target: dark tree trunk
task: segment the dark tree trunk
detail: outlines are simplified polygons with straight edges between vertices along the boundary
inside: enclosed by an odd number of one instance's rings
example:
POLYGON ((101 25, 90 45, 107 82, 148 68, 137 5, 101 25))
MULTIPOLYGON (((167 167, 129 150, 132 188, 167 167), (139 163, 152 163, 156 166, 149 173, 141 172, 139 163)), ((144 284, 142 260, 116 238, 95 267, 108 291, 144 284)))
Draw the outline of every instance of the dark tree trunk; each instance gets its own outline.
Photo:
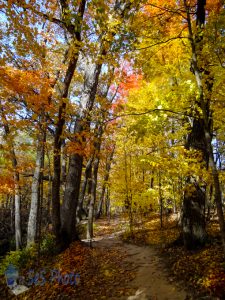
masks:
POLYGON ((54 139, 53 162, 53 169, 52 192, 52 219, 54 234, 59 242, 60 236, 60 197, 61 175, 61 159, 62 135, 65 122, 65 118, 66 102, 65 98, 68 96, 69 88, 76 66, 78 58, 78 53, 76 56, 71 58, 69 63, 64 82, 64 89, 62 93, 62 102, 60 105, 58 115, 58 120, 56 125, 56 129, 54 139))
POLYGON ((82 0, 80 3, 77 15, 78 15, 76 27, 73 24, 73 22, 68 15, 70 9, 66 1, 61 0, 60 2, 62 7, 62 20, 65 25, 66 29, 73 37, 73 39, 70 46, 71 54, 63 83, 63 86, 60 97, 61 97, 61 101, 58 112, 58 119, 55 128, 53 158, 53 170, 52 193, 52 216, 53 230, 55 234, 56 238, 59 243, 60 239, 60 228, 61 224, 60 219, 60 194, 61 172, 61 157, 62 135, 65 122, 66 102, 69 92, 70 85, 75 71, 78 59, 79 49, 80 51, 81 33, 82 25, 86 2, 86 0, 82 0), (76 45, 76 47, 73 46, 76 45))
MULTIPOLYGON (((198 128, 192 132, 197 133, 197 129, 201 131, 201 140, 204 144, 203 157, 205 158, 207 167, 209 167, 212 173, 212 177, 214 185, 215 193, 215 199, 220 228, 221 238, 223 247, 224 255, 225 257, 225 224, 222 206, 222 202, 221 189, 220 185, 218 172, 214 157, 212 142, 212 123, 210 111, 210 101, 213 84, 213 78, 206 66, 205 57, 203 62, 198 58, 202 55, 203 41, 203 37, 204 37, 202 29, 204 27, 205 15, 205 10, 206 0, 197 0, 197 17, 196 21, 198 32, 198 34, 194 37, 192 29, 191 19, 190 14, 190 10, 187 4, 187 0, 184 0, 184 4, 187 14, 188 27, 189 33, 189 37, 191 46, 192 54, 192 65, 191 63, 192 71, 195 76, 199 94, 199 99, 195 102, 202 111, 202 116, 196 121, 200 122, 198 128)), ((199 183, 196 187, 196 195, 195 199, 199 199, 199 204, 197 208, 201 209, 200 214, 203 209, 203 204, 201 204, 205 199, 205 190, 204 192, 204 196, 199 197, 198 194, 201 195, 199 183)), ((201 223, 203 228, 204 224, 199 213, 199 217, 201 223)), ((203 235, 204 237, 204 232, 198 236, 203 235)), ((200 241, 203 241, 202 237, 200 241)))
POLYGON ((158 174, 159 191, 159 199, 160 215, 160 227, 162 230, 163 226, 163 202, 162 187, 161 172, 160 170, 158 174))
POLYGON ((96 200, 96 193, 97 181, 99 162, 99 156, 98 156, 94 159, 93 166, 93 171, 91 183, 91 195, 90 202, 88 208, 88 215, 87 234, 87 238, 91 243, 93 236, 93 228, 94 212, 94 208, 96 200))
POLYGON ((94 143, 95 150, 94 154, 93 169, 91 184, 91 193, 90 202, 88 208, 88 217, 87 234, 87 238, 91 243, 93 236, 93 228, 94 212, 94 208, 96 200, 97 179, 100 158, 99 158, 101 146, 103 131, 103 126, 101 123, 96 130, 96 139, 94 143))
POLYGON ((79 195, 80 185, 82 170, 83 159, 82 155, 77 154, 73 154, 69 160, 69 167, 66 184, 65 190, 64 201, 62 206, 61 215, 61 236, 62 248, 66 247, 74 240, 78 238, 75 225, 76 223, 76 213, 77 203, 79 195))
MULTIPOLYGON (((207 235, 206 231, 205 212, 206 188, 199 178, 197 178, 193 175, 186 178, 186 183, 183 202, 182 219, 182 231, 184 244, 187 249, 195 249, 204 246, 207 235)), ((186 149, 192 149, 200 151, 202 156, 201 163, 204 163, 205 167, 208 168, 209 154, 207 150, 207 144, 205 136, 205 122, 201 115, 199 115, 193 119, 193 124, 186 145, 186 149)), ((198 45, 199 50, 198 51, 201 56, 202 40, 201 34, 194 39, 192 31, 192 27, 189 8, 185 0, 184 0, 184 4, 187 14, 188 26, 192 49, 192 53, 191 70, 196 76, 197 83, 200 84, 202 75, 197 66, 197 61, 196 46, 198 45)), ((205 16, 204 1, 199 0, 197 4, 197 16, 196 23, 200 30, 204 26, 205 16)), ((208 108, 208 99, 201 99, 205 104, 208 108)), ((207 109, 204 113, 206 114, 205 118, 209 118, 209 110, 207 109)), ((201 110, 201 104, 196 99, 196 103, 201 110)))
MULTIPOLYGON (((65 190, 64 199, 61 212, 61 233, 62 243, 61 247, 64 248, 68 246, 73 240, 78 238, 76 230, 76 214, 79 196, 81 180, 83 161, 83 153, 75 153, 70 156, 65 190)), ((80 137, 84 131, 89 131, 90 125, 90 113, 93 107, 98 85, 99 78, 101 70, 102 64, 96 64, 93 71, 88 70, 89 75, 85 84, 82 96, 81 102, 85 103, 85 108, 80 117, 81 118, 77 118, 75 127, 74 128, 74 135, 79 138, 73 138, 79 144, 81 149, 83 148, 84 139, 80 142, 79 135, 80 137)))
POLYGON ((79 223, 82 218, 82 214, 84 210, 83 207, 84 200, 87 186, 90 186, 91 182, 91 178, 93 157, 91 157, 88 161, 86 167, 84 176, 84 180, 81 187, 80 195, 76 213, 77 223, 79 223))
MULTIPOLYGON (((203 246, 206 240, 206 232, 205 211, 206 189, 203 183, 199 182, 199 179, 197 179, 193 176, 189 176, 186 180, 185 190, 184 195, 183 201, 182 228, 184 244, 187 249, 194 249, 203 246)), ((204 162, 206 167, 208 164, 208 154, 206 148, 206 143, 205 139, 203 123, 201 119, 198 120, 194 119, 191 133, 189 135, 188 140, 186 146, 187 149, 193 149, 201 151, 202 157, 202 163, 204 162)))
POLYGON ((204 246, 206 239, 207 233, 206 235, 205 222, 205 189, 200 189, 199 184, 194 181, 194 178, 189 178, 189 183, 186 187, 187 190, 184 195, 183 205, 182 226, 183 232, 184 246, 188 249, 194 249, 199 247, 204 246))
POLYGON ((64 139, 62 143, 62 148, 61 153, 62 151, 62 158, 61 173, 61 181, 64 186, 66 181, 67 167, 67 157, 65 153, 65 148, 66 144, 64 139))
POLYGON ((110 197, 110 190, 108 186, 107 185, 106 191, 105 206, 106 215, 108 218, 109 221, 110 219, 111 210, 110 197))

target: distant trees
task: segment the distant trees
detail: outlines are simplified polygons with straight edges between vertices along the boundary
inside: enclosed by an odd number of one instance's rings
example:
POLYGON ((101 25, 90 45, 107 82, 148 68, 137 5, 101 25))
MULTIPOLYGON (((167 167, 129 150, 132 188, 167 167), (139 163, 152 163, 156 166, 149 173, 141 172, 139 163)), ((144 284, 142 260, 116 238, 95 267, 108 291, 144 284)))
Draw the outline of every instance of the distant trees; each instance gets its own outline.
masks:
POLYGON ((162 218, 165 210, 181 211, 182 217, 182 238, 186 248, 195 248, 204 244, 206 240, 205 202, 209 190, 213 191, 225 249, 225 233, 221 190, 224 184, 223 169, 224 119, 223 60, 223 7, 220 1, 146 1, 85 1, 48 0, 43 4, 33 0, 33 6, 24 1, 2 1, 1 12, 3 23, 0 34, 1 59, 0 80, 0 121, 2 128, 0 135, 4 137, 0 151, 3 174, 0 178, 5 187, 0 190, 3 202, 9 196, 15 197, 15 220, 17 248, 21 247, 20 208, 25 205, 24 194, 29 211, 27 234, 27 246, 37 241, 42 205, 46 206, 51 215, 51 221, 59 250, 67 247, 78 235, 77 226, 84 210, 88 217, 87 238, 93 239, 93 220, 100 217, 103 211, 109 213, 110 204, 128 208, 132 225, 134 213, 160 209, 162 218), (220 162, 215 160, 215 144, 220 162))

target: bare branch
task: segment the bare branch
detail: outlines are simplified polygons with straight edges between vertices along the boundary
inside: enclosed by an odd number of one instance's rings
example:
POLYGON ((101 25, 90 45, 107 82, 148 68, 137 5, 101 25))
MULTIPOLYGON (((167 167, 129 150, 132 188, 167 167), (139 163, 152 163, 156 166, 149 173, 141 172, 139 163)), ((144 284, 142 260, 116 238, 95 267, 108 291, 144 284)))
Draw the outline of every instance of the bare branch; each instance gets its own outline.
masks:
POLYGON ((186 16, 181 13, 185 12, 184 10, 178 9, 174 9, 174 10, 170 8, 166 7, 162 7, 155 5, 151 3, 149 3, 144 6, 151 6, 155 8, 157 8, 166 12, 171 12, 169 13, 177 14, 181 16, 185 19, 186 19, 186 16))
POLYGON ((167 109, 151 109, 153 110, 148 110, 144 112, 140 113, 131 113, 118 115, 112 118, 105 121, 104 123, 107 123, 117 119, 120 118, 132 116, 140 116, 153 113, 160 112, 168 112, 176 115, 180 115, 185 116, 192 117, 194 116, 183 112, 178 112, 167 109))

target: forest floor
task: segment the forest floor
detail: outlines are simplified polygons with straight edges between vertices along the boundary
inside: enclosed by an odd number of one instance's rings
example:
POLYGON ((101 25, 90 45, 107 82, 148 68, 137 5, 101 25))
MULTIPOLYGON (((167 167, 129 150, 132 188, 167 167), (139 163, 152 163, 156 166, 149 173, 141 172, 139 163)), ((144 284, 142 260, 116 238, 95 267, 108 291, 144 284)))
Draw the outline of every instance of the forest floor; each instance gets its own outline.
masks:
MULTIPOLYGON (((53 299, 118 300, 167 300, 176 300, 225 299, 225 267, 220 244, 218 238, 218 227, 216 223, 212 222, 208 231, 213 238, 212 242, 203 249, 195 252, 185 251, 182 247, 169 245, 178 237, 177 220, 173 218, 164 220, 164 228, 160 229, 158 216, 139 221, 135 224, 133 235, 130 234, 128 220, 123 218, 118 218, 109 220, 101 219, 95 223, 95 237, 91 248, 88 241, 75 242, 64 252, 56 256, 42 257, 39 267, 31 263, 30 268, 34 269, 36 273, 43 269, 47 270, 45 274, 45 284, 41 285, 39 281, 32 285, 28 291, 16 297, 10 294, 2 276, 0 280, 0 300, 17 299, 22 300, 53 299), (64 285, 59 279, 50 280, 50 274, 53 269, 58 270, 63 277, 73 271, 81 276, 79 284, 71 285, 64 285)), ((26 278, 28 269, 21 271, 26 278)))

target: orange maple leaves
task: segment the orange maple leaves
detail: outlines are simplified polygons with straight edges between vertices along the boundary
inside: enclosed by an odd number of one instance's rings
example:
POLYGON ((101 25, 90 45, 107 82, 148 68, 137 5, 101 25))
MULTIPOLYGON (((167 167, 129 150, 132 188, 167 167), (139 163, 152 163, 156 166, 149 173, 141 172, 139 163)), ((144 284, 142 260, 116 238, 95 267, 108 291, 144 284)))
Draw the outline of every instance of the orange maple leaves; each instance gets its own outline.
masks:
POLYGON ((26 71, 20 70, 10 67, 0 67, 0 83, 2 87, 1 90, 1 94, 5 99, 5 97, 9 98, 11 96, 16 96, 25 97, 26 102, 28 106, 33 107, 40 107, 48 104, 48 99, 52 92, 50 79, 46 75, 43 71, 39 71, 27 70, 26 71))

